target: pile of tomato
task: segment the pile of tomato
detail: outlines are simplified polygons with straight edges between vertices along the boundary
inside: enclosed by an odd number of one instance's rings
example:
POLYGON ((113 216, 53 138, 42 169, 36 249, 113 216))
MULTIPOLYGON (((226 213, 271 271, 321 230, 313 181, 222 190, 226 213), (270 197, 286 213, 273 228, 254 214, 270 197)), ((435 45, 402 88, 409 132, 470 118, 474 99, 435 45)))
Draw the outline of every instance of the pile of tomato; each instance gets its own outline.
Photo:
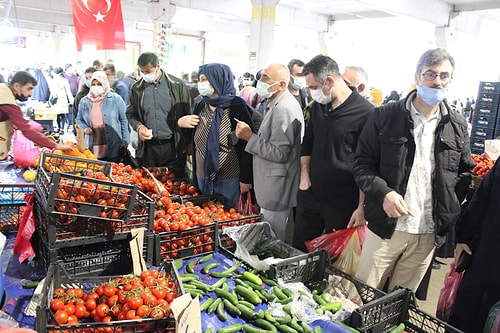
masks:
POLYGON ((472 171, 473 175, 474 175, 480 178, 484 178, 486 175, 488 173, 495 163, 495 161, 491 161, 488 157, 486 153, 480 154, 482 155, 471 154, 471 156, 476 163, 476 165, 473 169, 472 171))
POLYGON ((51 324, 77 324, 81 322, 106 322, 126 320, 134 320, 148 318, 160 319, 170 317, 170 304, 179 295, 176 284, 168 273, 151 270, 143 271, 138 277, 131 275, 112 279, 108 282, 99 284, 87 293, 80 288, 72 288, 66 289, 58 288, 54 290, 53 298, 50 304, 50 308, 54 314, 56 322, 51 324))

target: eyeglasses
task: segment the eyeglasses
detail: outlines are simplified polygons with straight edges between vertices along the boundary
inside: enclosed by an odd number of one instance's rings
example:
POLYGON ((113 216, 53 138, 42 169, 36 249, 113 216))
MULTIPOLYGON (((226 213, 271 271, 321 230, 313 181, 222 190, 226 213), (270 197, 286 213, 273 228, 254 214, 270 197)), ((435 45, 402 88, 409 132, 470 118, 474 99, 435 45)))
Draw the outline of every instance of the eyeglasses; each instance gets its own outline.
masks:
POLYGON ((422 75, 426 81, 433 81, 439 76, 441 81, 443 82, 447 82, 451 80, 454 77, 448 73, 438 73, 440 74, 430 71, 428 71, 424 73, 420 73, 420 75, 422 75))

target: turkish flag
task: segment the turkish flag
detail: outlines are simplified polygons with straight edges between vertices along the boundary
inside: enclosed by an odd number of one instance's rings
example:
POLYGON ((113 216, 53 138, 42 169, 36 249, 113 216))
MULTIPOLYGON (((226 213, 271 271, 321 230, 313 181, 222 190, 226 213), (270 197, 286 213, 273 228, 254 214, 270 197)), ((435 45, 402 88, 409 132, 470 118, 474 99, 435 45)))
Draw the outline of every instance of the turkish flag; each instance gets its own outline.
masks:
POLYGON ((112 49, 125 50, 125 42, 123 20, 120 0, 70 0, 72 8, 73 19, 74 23, 77 47, 78 51, 82 51, 82 44, 94 44, 97 50, 110 50, 112 49))

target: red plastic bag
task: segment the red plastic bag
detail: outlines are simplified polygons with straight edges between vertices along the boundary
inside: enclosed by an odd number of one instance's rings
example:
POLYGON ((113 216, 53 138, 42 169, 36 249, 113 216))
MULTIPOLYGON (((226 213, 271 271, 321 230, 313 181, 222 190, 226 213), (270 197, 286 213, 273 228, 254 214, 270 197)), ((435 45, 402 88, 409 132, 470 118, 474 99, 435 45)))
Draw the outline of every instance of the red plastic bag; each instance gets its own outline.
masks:
POLYGON ((238 201, 236 205, 236 209, 238 213, 245 215, 251 215, 258 214, 259 210, 260 209, 258 205, 254 204, 253 205, 251 193, 249 190, 246 194, 246 198, 245 199, 245 194, 241 193, 240 193, 238 201))
POLYGON ((349 275, 354 276, 357 270, 358 265, 363 243, 366 235, 366 224, 365 226, 354 228, 349 228, 354 230, 348 240, 342 251, 335 260, 332 265, 336 268, 340 270, 349 275))
POLYGON ((448 323, 453 313, 457 291, 462 279, 463 273, 457 273, 454 261, 450 266, 450 270, 447 274, 444 281, 444 285, 441 290, 438 301, 436 313, 436 317, 448 323))
POLYGON ((14 157, 13 161, 16 166, 26 169, 33 165, 35 160, 37 159, 40 154, 40 151, 38 147, 35 147, 34 143, 28 139, 17 129, 14 133, 14 140, 13 153, 14 157))
POLYGON ((311 240, 305 242, 306 248, 309 252, 313 252, 318 249, 322 249, 326 250, 329 254, 332 262, 336 260, 346 247, 353 234, 356 234, 359 238, 359 242, 361 246, 364 242, 365 237, 366 233, 366 226, 361 227, 356 227, 337 230, 331 233, 325 234, 311 240), (359 231, 356 233, 354 232, 359 231))
POLYGON ((34 255, 34 250, 30 240, 35 230, 35 218, 33 212, 34 194, 30 193, 25 194, 26 208, 19 226, 19 230, 16 237, 14 245, 13 252, 19 254, 19 262, 21 263, 34 255))

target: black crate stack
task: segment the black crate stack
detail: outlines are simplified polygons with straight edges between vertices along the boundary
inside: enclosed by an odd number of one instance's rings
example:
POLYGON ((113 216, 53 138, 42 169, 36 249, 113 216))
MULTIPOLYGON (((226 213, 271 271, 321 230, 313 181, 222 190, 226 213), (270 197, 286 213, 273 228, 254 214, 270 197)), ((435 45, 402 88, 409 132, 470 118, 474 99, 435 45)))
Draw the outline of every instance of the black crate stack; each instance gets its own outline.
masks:
POLYGON ((475 154, 483 154, 485 146, 484 140, 488 140, 493 139, 500 135, 500 120, 498 122, 500 98, 500 82, 491 82, 481 81, 479 87, 479 91, 477 96, 475 109, 473 117, 470 138, 470 142, 471 152, 475 154))

